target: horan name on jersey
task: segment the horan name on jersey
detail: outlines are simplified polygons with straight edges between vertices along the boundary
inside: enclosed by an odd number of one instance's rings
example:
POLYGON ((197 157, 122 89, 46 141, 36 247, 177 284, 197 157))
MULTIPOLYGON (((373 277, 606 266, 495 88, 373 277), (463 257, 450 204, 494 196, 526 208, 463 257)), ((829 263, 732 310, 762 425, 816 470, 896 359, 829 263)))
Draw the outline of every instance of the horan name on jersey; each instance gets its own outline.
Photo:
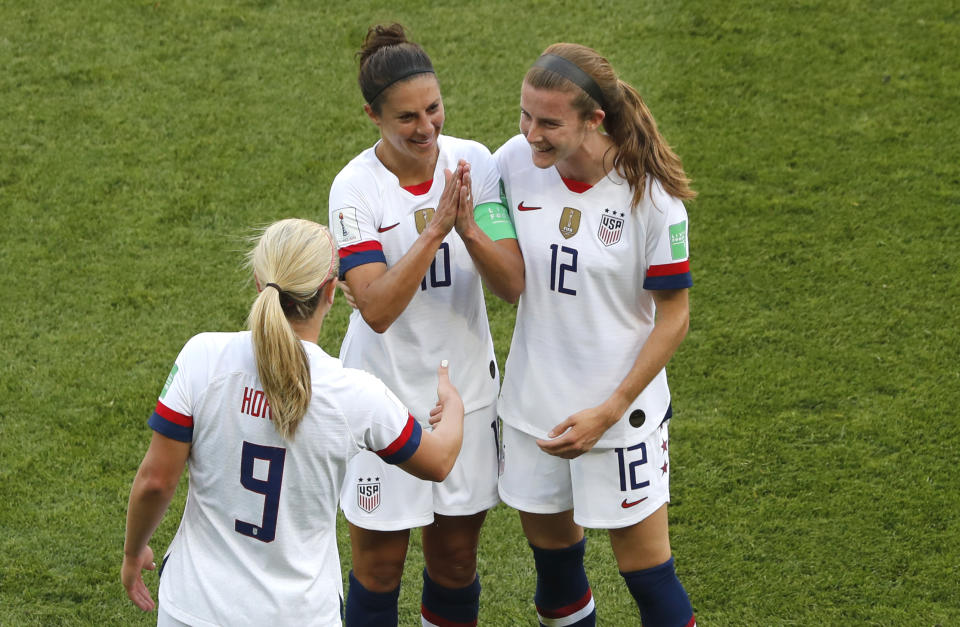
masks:
POLYGON ((261 390, 244 387, 240 413, 246 414, 255 418, 260 418, 268 420, 272 420, 272 412, 264 392, 261 390))

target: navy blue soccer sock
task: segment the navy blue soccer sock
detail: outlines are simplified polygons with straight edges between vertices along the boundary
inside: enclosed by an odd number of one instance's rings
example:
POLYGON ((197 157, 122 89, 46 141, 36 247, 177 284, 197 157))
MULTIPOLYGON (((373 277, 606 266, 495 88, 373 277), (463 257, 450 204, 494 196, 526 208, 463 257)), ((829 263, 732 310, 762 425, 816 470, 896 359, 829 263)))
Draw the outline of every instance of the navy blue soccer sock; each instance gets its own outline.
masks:
POLYGON ((345 626, 350 627, 382 627, 397 626, 399 618, 398 614, 399 584, 395 590, 384 593, 376 593, 365 588, 355 577, 352 570, 349 574, 349 587, 345 611, 345 626))
POLYGON ((586 538, 569 547, 555 550, 542 549, 531 544, 534 556, 537 575, 537 585, 534 599, 541 626, 561 624, 570 627, 593 627, 596 623, 596 612, 592 594, 583 564, 586 538))
POLYGON ((673 556, 668 561, 652 568, 630 572, 620 572, 639 608, 642 621, 644 627, 694 627, 696 623, 692 608, 687 593, 675 573, 673 556))
POLYGON ((424 568, 421 613, 423 626, 450 627, 476 627, 478 618, 481 584, 477 575, 472 583, 462 588, 454 589, 443 587, 432 580, 424 568))

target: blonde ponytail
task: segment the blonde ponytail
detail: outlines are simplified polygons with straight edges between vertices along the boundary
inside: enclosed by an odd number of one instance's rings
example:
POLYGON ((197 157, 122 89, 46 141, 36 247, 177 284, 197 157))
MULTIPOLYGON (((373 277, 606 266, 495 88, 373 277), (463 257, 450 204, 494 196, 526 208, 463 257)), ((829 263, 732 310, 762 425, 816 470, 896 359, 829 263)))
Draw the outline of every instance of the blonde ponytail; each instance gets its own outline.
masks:
POLYGON ((337 272, 337 250, 326 227, 306 220, 288 219, 273 224, 266 229, 249 255, 249 262, 261 290, 248 315, 248 326, 251 331, 258 376, 271 408, 271 418, 278 433, 286 439, 292 439, 309 406, 312 390, 308 358, 300 340, 290 324, 290 320, 303 320, 312 316, 320 302, 320 290, 337 272))

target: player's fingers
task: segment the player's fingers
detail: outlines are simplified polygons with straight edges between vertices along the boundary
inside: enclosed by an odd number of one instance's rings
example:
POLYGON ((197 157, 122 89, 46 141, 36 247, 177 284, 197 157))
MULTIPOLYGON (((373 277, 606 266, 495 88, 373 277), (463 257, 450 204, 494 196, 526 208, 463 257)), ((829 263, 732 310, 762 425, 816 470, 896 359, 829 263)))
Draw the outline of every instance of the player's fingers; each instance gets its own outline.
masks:
POLYGON ((551 455, 559 457, 565 457, 565 445, 554 440, 546 440, 538 439, 536 442, 540 449, 544 452, 551 455))
POLYGON ((556 438, 561 435, 576 424, 572 419, 569 418, 558 424, 547 434, 549 438, 556 438))
POLYGON ((465 200, 466 204, 472 208, 473 203, 472 200, 472 184, 468 173, 462 178, 461 195, 465 200))
POLYGON ((445 168, 445 186, 441 194, 441 197, 437 207, 437 212, 457 211, 459 200, 460 178, 459 167, 457 172, 452 172, 445 168))
POLYGON ((454 187, 460 183, 462 176, 462 168, 459 164, 455 170, 451 171, 450 178, 446 180, 447 186, 454 187))
POLYGON ((140 609, 146 611, 152 608, 152 600, 142 581, 138 579, 126 591, 129 599, 140 609))
POLYGON ((566 442, 560 439, 537 439, 536 442, 539 447, 546 452, 554 453, 566 446, 566 442))
POLYGON ((150 607, 148 599, 144 598, 143 594, 138 590, 133 590, 129 596, 132 602, 140 609, 146 612, 150 607))
POLYGON ((151 611, 155 608, 155 604, 153 600, 150 596, 148 592, 144 589, 143 597, 140 597, 139 602, 134 602, 141 610, 146 611, 151 611))
POLYGON ((156 569, 156 565, 154 561, 154 553, 151 547, 148 544, 141 552, 139 556, 140 560, 140 568, 148 570, 152 570, 156 569))
POLYGON ((438 376, 441 380, 449 380, 449 361, 445 359, 441 361, 440 365, 437 370, 438 376))

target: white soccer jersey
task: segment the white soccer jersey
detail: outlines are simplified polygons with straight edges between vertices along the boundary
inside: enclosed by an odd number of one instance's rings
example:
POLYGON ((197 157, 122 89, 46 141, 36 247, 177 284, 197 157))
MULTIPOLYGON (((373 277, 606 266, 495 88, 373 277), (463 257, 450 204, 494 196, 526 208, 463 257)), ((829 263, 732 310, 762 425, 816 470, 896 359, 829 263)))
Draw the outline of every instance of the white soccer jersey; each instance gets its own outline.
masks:
POLYGON ((364 447, 375 451, 391 464, 408 460, 420 443, 421 428, 395 396, 372 375, 344 367, 313 343, 302 342, 309 359, 313 399, 291 442, 283 439, 275 430, 257 373, 250 332, 234 333, 206 333, 195 336, 182 349, 149 422, 155 431, 177 440, 190 442, 188 494, 181 524, 166 556, 159 589, 160 605, 176 619, 194 625, 294 624, 340 625, 341 575, 336 539, 336 514, 340 487, 348 460, 364 447))
MULTIPOLYGON (((454 229, 444 239, 419 289, 402 313, 382 335, 370 329, 359 312, 354 310, 339 354, 345 365, 371 371, 389 385, 422 424, 427 426, 430 409, 436 404, 436 369, 442 358, 449 360, 451 380, 460 393, 467 413, 495 402, 499 381, 480 277, 468 250, 454 229)), ((413 188, 402 188, 396 176, 378 160, 374 147, 363 152, 346 165, 331 184, 329 226, 339 245, 341 277, 353 267, 377 261, 392 266, 406 253, 432 217, 444 187, 444 168, 454 171, 460 158, 470 163, 474 204, 499 202, 499 175, 488 149, 476 142, 441 135, 438 140, 439 156, 432 181, 413 188)))
MULTIPOLYGON (((500 416, 507 424, 542 439, 552 428, 577 411, 598 405, 608 398, 631 369, 654 324, 655 305, 650 290, 687 288, 691 285, 687 240, 687 216, 682 202, 666 194, 658 182, 649 183, 642 203, 631 212, 631 191, 626 181, 613 173, 590 188, 575 193, 563 182, 556 168, 540 169, 532 163, 530 146, 521 134, 502 145, 495 156, 505 187, 509 207, 525 262, 525 290, 521 297, 498 408, 500 416)), ((644 439, 664 419, 671 401, 665 373, 663 369, 635 400, 619 422, 610 428, 596 446, 615 447, 644 439)))

